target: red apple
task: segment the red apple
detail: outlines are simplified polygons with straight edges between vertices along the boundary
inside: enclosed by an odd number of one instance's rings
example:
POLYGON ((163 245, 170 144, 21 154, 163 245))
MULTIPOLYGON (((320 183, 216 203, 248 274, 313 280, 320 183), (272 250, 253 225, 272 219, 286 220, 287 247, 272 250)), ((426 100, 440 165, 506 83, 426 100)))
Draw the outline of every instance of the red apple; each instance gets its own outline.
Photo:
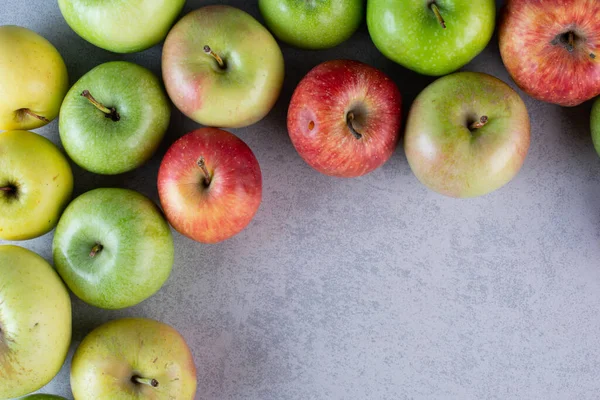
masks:
POLYGON ((289 107, 287 124, 291 139, 300 156, 315 169, 324 174, 339 177, 355 177, 367 174, 381 166, 390 158, 398 143, 401 118, 401 95, 395 83, 381 71, 361 62, 346 60, 336 60, 323 63, 311 70, 296 88, 289 107))
POLYGON ((504 64, 515 82, 527 93, 536 99, 565 106, 575 106, 600 94, 600 0, 508 0, 499 32, 500 50, 504 64))
POLYGON ((168 150, 159 169, 158 180, 158 189, 161 204, 168 220, 177 231, 190 238, 203 243, 215 243, 228 239, 243 230, 250 222, 259 208, 262 197, 262 177, 259 163, 251 150, 241 139, 226 131, 214 128, 202 128, 187 134, 175 142, 168 150))

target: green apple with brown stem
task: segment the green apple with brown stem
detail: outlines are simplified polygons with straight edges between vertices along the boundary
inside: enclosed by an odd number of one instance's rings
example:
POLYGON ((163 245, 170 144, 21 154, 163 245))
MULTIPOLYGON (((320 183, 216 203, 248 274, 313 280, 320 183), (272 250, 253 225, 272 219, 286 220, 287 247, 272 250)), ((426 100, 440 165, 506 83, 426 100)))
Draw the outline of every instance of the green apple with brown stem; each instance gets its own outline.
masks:
POLYGON ((169 325, 153 320, 141 318, 126 318, 109 322, 97 328, 86 336, 75 352, 72 363, 71 376, 71 386, 75 400, 85 400, 89 399, 100 400, 193 400, 196 392, 196 369, 191 351, 182 335, 169 325))

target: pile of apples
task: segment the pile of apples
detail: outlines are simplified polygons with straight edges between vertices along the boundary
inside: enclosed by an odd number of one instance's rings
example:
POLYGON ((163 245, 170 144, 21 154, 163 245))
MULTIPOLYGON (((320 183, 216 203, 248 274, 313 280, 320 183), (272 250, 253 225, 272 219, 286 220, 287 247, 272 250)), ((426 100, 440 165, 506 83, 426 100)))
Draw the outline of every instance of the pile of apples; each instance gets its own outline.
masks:
MULTIPOLYGON (((239 138, 221 128, 240 128, 256 123, 268 114, 279 97, 284 79, 284 57, 275 38, 302 49, 322 49, 340 45, 356 31, 365 16, 374 45, 388 58, 423 75, 443 76, 424 89, 411 106, 404 134, 404 151, 415 177, 434 191, 453 197, 473 197, 490 193, 509 182, 522 166, 530 144, 530 121, 524 102, 507 84, 488 74, 457 71, 485 49, 494 32, 496 13, 495 0, 367 0, 320 1, 258 0, 267 28, 241 9, 225 6, 207 6, 191 12, 175 23, 186 0, 141 0, 133 7, 118 7, 107 1, 57 0, 66 22, 84 39, 101 48, 118 53, 138 52, 163 42, 162 81, 142 66, 120 61, 101 64, 70 86, 65 63, 55 47, 35 32, 16 26, 0 26, 0 223, 0 240, 29 240, 54 230, 53 252, 54 268, 30 250, 11 245, 0 246, 0 399, 14 398, 36 391, 50 381, 64 364, 71 338, 71 305, 67 287, 85 302, 108 310, 135 306, 158 291, 170 274, 175 256, 169 224, 180 233, 202 243, 217 243, 235 235, 247 226, 262 203, 262 172, 253 151, 239 138), (182 136, 166 152, 157 177, 161 209, 140 193, 120 188, 93 189, 71 201, 74 182, 69 160, 51 141, 30 131, 59 118, 59 137, 70 160, 96 174, 119 174, 138 168, 154 155, 170 124, 171 102, 185 115, 205 127, 182 136)), ((299 82, 289 105, 287 125, 291 141, 302 158, 317 171, 335 177, 359 177, 381 167, 396 150, 401 130, 401 94, 393 80, 377 69, 357 60, 331 60, 316 66, 299 82)), ((500 51, 504 64, 517 85, 533 98, 563 106, 575 106, 600 95, 600 8, 599 0, 508 0, 499 28, 500 51)), ((196 392, 196 375, 192 354, 184 339, 173 328, 158 321, 132 318, 113 321, 98 327, 83 340, 72 359, 71 386, 75 399, 193 399, 196 392)), ((600 103, 595 102, 591 119, 594 144, 600 154, 600 103)), ((51 399, 49 395, 34 395, 30 399, 51 399)))

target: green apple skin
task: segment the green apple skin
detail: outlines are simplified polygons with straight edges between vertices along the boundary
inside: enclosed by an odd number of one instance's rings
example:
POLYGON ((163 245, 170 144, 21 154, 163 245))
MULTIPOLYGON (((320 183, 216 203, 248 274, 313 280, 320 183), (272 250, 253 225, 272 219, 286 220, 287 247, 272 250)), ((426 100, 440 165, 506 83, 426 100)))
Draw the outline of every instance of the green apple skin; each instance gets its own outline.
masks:
POLYGON ((67 23, 80 37, 100 48, 117 53, 132 53, 147 49, 159 43, 163 40, 185 4, 185 0, 58 0, 59 7, 67 23))
POLYGON ((44 394, 33 394, 35 395, 30 395, 23 398, 19 400, 67 400, 63 397, 54 395, 44 394))
POLYGON ((138 304, 158 291, 170 275, 174 259, 174 246, 169 226, 154 203, 144 196, 132 190, 107 188, 102 188, 87 192, 75 199, 66 209, 58 224, 53 241, 53 253, 55 268, 73 293, 88 304, 105 309, 120 309, 138 304), (92 256, 95 247, 98 251, 92 256))
POLYGON ((63 210, 71 199, 73 188, 73 176, 71 168, 67 159, 52 142, 42 136, 26 131, 7 131, 0 134, 0 187, 9 190, 0 190, 0 239, 9 240, 27 240, 43 235, 55 227, 63 210))
POLYGON ((495 25, 496 7, 494 0, 435 0, 446 25, 444 30, 429 5, 433 2, 427 0, 367 0, 367 24, 371 38, 376 46, 386 57, 403 66, 424 75, 441 76, 455 71, 468 63, 486 47, 492 37, 495 25))
POLYGON ((194 400, 196 388, 196 369, 190 349, 181 335, 173 328, 166 324, 154 320, 139 318, 127 318, 109 322, 97 328, 84 338, 73 357, 71 373, 71 387, 75 400, 139 400, 143 399, 162 400, 194 400), (158 386, 133 382, 135 376, 150 380, 155 379, 158 386))
POLYGON ((163 78, 169 96, 179 110, 193 120, 208 127, 231 128, 238 128, 250 125, 264 118, 276 103, 282 87, 284 76, 284 59, 278 44, 269 31, 250 15, 239 9, 228 6, 206 6, 188 14, 179 21, 170 32, 165 42, 162 59, 163 78), (224 60, 226 67, 222 69, 214 58, 204 52, 204 46, 208 46, 224 60))
POLYGON ((57 117, 63 99, 69 87, 67 68, 63 59, 55 47, 43 37, 32 31, 22 27, 14 26, 0 26, 0 98, 0 130, 26 130, 35 129, 45 125, 57 117), (42 119, 27 114, 23 110, 28 110, 42 119))
POLYGON ((525 104, 515 91, 499 79, 483 73, 459 72, 440 78, 427 87, 415 100, 410 110, 407 122, 404 147, 410 167, 420 181, 432 190, 448 196, 460 198, 481 196, 500 188, 511 180, 518 172, 524 162, 530 143, 530 121, 525 104), (471 124, 487 116, 488 122, 482 128, 470 129, 471 124))
POLYGON ((310 1, 298 0, 259 0, 258 4, 262 15, 268 27, 278 39, 298 48, 315 50, 331 48, 336 46, 350 38, 360 25, 364 15, 364 0, 314 0, 310 1))
POLYGON ((592 108, 591 115, 591 129, 592 137, 595 149, 600 157, 600 97, 594 103, 592 108))
POLYGON ((99 174, 114 175, 130 171, 140 166, 152 157, 168 129, 171 112, 170 103, 159 80, 152 72, 141 66, 129 62, 117 61, 99 65, 81 78, 68 92, 61 108, 59 123, 60 138, 66 151, 73 161, 86 170, 99 174), (119 121, 109 118, 86 98, 81 95, 86 89, 94 98, 107 108, 114 108, 119 115, 119 121))
POLYGON ((61 368, 66 358, 71 339, 71 326, 72 322, 70 297, 64 285, 52 267, 43 258, 28 250, 17 246, 1 245, 0 251, 0 398, 4 399, 22 396, 37 390, 51 381, 61 368))

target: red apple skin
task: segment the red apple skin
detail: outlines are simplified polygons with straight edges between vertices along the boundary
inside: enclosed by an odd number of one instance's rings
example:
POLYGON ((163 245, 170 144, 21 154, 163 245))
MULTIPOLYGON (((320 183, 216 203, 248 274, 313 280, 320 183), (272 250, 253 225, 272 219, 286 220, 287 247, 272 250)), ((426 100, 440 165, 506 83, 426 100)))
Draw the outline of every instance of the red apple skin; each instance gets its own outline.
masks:
POLYGON ((312 167, 323 174, 338 177, 356 177, 364 175, 380 167, 391 157, 398 143, 401 120, 401 95, 395 83, 382 72, 375 68, 360 62, 348 60, 335 60, 323 63, 311 70, 298 85, 292 97, 288 112, 287 124, 290 137, 300 156, 312 167), (347 117, 351 111, 355 116, 355 129, 363 138, 357 139, 348 126, 347 117))
POLYGON ((499 31, 500 50, 504 64, 517 85, 532 97, 547 102, 565 106, 575 106, 600 94, 600 0, 508 0, 499 31), (570 52, 566 41, 560 41, 560 35, 571 31, 575 32, 574 48, 570 52))
POLYGON ((180 233, 201 243, 217 243, 232 237, 242 231, 251 221, 259 208, 262 198, 262 176, 259 164, 251 149, 240 139, 231 133, 217 128, 201 128, 182 137, 169 148, 160 166, 158 177, 158 189, 161 205, 169 222, 180 233), (211 178, 209 187, 205 186, 205 175, 197 163, 202 156, 211 178))

